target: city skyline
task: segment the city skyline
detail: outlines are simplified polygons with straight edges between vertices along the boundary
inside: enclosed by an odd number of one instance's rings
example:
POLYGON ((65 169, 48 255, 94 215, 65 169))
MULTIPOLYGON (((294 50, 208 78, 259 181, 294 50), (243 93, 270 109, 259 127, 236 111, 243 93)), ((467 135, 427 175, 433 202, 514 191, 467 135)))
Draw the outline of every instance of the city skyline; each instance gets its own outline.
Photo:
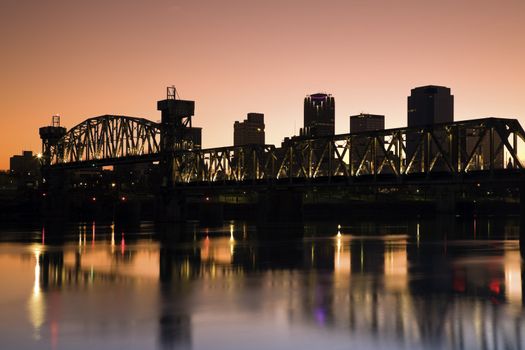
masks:
POLYGON ((155 109, 157 101, 165 98, 165 86, 175 84, 182 98, 196 101, 194 126, 203 128, 203 148, 232 145, 232 122, 253 109, 265 114, 267 143, 278 144, 286 136, 297 135, 302 124, 304 95, 318 91, 330 93, 337 101, 335 133, 348 133, 348 116, 363 112, 385 114, 385 128, 406 126, 406 98, 413 87, 433 84, 451 87, 455 97, 455 120, 492 116, 525 119, 524 86, 525 70, 521 65, 525 52, 520 40, 524 37, 525 4, 518 1, 507 1, 498 3, 466 1, 459 4, 450 1, 422 5, 415 1, 404 1, 400 7, 383 1, 363 2, 328 1, 322 10, 295 1, 255 3, 248 6, 238 1, 185 4, 171 1, 156 1, 150 5, 124 2, 76 4, 58 1, 51 4, 6 2, 0 5, 1 33, 4 48, 1 91, 2 101, 0 169, 8 169, 9 157, 24 150, 40 151, 38 128, 50 124, 52 114, 61 114, 63 123, 68 129, 90 117, 106 114, 132 115, 158 121, 161 115, 155 109), (316 44, 324 49, 311 50, 316 44))

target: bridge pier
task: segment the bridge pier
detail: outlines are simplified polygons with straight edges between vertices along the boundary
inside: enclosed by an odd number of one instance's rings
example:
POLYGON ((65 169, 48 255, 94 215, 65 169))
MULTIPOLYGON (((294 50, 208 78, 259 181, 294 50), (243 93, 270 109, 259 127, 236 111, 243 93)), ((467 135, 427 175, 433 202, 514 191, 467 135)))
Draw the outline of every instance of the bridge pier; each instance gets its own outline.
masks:
POLYGON ((41 205, 41 211, 46 221, 59 222, 66 220, 69 215, 70 204, 67 200, 65 185, 66 181, 67 173, 64 169, 46 169, 42 172, 45 182, 41 188, 42 192, 41 205))
POLYGON ((200 223, 206 226, 214 226, 221 225, 224 220, 224 204, 222 203, 211 201, 209 199, 204 202, 200 203, 199 208, 198 218, 200 223))
POLYGON ((457 209, 457 202, 456 189, 452 187, 447 187, 443 189, 438 188, 438 192, 436 194, 435 198, 436 202, 435 207, 436 212, 438 215, 449 214, 455 214, 457 209))
POLYGON ((303 219, 303 193, 292 189, 284 189, 280 190, 276 189, 272 189, 258 194, 258 215, 257 219, 260 224, 265 224, 300 223, 303 219))
POLYGON ((256 222, 257 220, 257 235, 259 238, 282 239, 300 237, 304 236, 303 211, 303 192, 288 188, 286 189, 272 189, 258 194, 256 222))
POLYGON ((167 190, 163 193, 162 193, 158 201, 157 210, 157 221, 164 223, 182 223, 187 220, 186 203, 186 197, 182 191, 173 190, 169 191, 167 190))

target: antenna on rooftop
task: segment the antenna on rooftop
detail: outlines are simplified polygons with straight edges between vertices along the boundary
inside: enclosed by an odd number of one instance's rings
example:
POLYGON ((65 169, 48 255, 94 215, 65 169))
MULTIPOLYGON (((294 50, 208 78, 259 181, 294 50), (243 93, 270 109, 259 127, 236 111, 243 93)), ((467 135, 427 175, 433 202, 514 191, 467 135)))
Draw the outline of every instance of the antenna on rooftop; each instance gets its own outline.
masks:
POLYGON ((57 114, 52 116, 52 126, 55 127, 60 127, 60 115, 57 114))
POLYGON ((167 87, 167 99, 170 100, 180 99, 180 97, 177 91, 175 86, 173 85, 167 87))

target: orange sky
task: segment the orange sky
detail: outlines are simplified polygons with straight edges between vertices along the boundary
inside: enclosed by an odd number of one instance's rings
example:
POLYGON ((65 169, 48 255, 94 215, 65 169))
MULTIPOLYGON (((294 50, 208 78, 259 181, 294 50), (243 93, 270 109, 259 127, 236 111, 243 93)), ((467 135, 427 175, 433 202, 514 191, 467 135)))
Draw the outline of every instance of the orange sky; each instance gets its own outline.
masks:
POLYGON ((27 150, 40 151, 38 127, 49 124, 53 113, 62 115, 62 125, 69 128, 89 117, 104 114, 124 114, 158 120, 161 116, 156 110, 156 101, 165 98, 166 85, 176 85, 181 98, 196 100, 194 125, 203 127, 203 147, 212 147, 233 144, 233 121, 244 119, 248 111, 265 113, 267 143, 279 143, 286 136, 297 133, 302 124, 303 96, 321 91, 333 94, 336 102, 336 132, 344 133, 349 131, 348 116, 362 112, 386 115, 387 128, 406 126, 406 97, 414 86, 432 84, 449 86, 455 96, 455 120, 487 116, 514 117, 525 121, 525 0, 442 0, 438 1, 404 0, 316 0, 193 0, 189 1, 167 0, 98 0, 82 1, 60 0, 1 0, 0 7, 0 169, 9 168, 9 156, 27 150))

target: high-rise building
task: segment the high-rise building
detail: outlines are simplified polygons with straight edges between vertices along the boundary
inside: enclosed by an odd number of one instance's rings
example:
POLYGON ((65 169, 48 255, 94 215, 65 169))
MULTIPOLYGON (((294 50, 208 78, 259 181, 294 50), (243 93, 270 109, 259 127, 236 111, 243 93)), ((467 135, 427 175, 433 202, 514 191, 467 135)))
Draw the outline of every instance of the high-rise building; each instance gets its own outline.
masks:
POLYGON ((265 133, 264 114, 260 113, 247 113, 247 119, 241 122, 237 121, 234 124, 234 146, 240 146, 250 144, 265 144, 265 133))
MULTIPOLYGON (((417 87, 411 90, 411 94, 407 99, 407 123, 409 128, 427 127, 443 123, 452 123, 454 120, 454 97, 451 93, 450 88, 439 86, 429 85, 427 86, 417 87)), ((407 150, 405 162, 407 166, 411 164, 411 171, 419 172, 426 171, 443 171, 447 169, 447 165, 437 147, 433 145, 428 145, 428 150, 418 146, 422 141, 421 136, 418 131, 411 131, 407 133, 407 150)), ((432 133, 437 143, 444 143, 446 138, 446 132, 443 130, 436 130, 432 133)))
POLYGON ((427 86, 417 87, 411 90, 411 94, 408 98, 408 127, 416 127, 442 123, 454 122, 454 97, 451 93, 450 88, 439 86, 429 85, 427 86))
POLYGON ((384 130, 385 126, 385 119, 384 115, 366 114, 362 113, 358 115, 350 116, 350 132, 353 133, 368 131, 384 130))
POLYGON ((313 137, 333 135, 335 132, 335 100, 331 95, 323 93, 316 93, 305 97, 304 102, 304 124, 301 130, 301 136, 306 136, 313 137))
MULTIPOLYGON (((377 144, 376 143, 375 148, 371 148, 370 140, 370 136, 366 135, 356 135, 353 139, 352 157, 353 167, 361 167, 360 172, 363 173, 370 173, 374 170, 373 168, 378 159, 384 159, 383 145, 377 144)), ((350 116, 350 133, 356 133, 370 131, 384 130, 384 115, 362 114, 350 116)))

